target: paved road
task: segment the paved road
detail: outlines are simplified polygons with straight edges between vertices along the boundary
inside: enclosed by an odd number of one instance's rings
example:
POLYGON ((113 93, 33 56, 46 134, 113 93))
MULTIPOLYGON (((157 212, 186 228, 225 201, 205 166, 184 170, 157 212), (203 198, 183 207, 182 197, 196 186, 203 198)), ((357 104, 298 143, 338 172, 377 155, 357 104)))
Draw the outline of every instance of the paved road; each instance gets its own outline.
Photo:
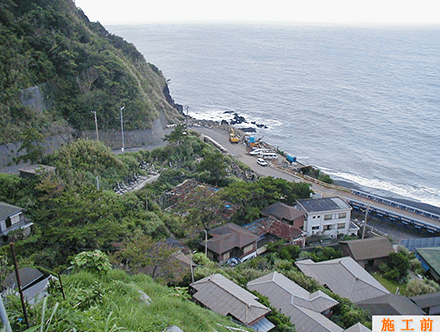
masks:
MULTIPOLYGON (((273 166, 271 163, 269 167, 262 167, 256 163, 256 157, 249 155, 247 151, 246 147, 243 143, 235 144, 230 143, 228 139, 228 132, 224 130, 216 128, 197 127, 193 129, 205 135, 210 137, 227 149, 230 154, 240 161, 252 168, 258 174, 264 176, 271 176, 275 178, 280 178, 295 182, 303 181, 311 183, 313 192, 321 194, 324 197, 329 197, 338 196, 359 201, 368 204, 373 205, 379 208, 425 222, 440 227, 440 221, 435 220, 377 202, 354 195, 345 190, 338 190, 333 188, 329 188, 313 183, 306 181, 302 178, 296 176, 273 166)), ((420 237, 424 236, 417 233, 410 232, 385 222, 376 222, 371 220, 370 224, 388 234, 395 233, 395 240, 413 237, 420 237)))

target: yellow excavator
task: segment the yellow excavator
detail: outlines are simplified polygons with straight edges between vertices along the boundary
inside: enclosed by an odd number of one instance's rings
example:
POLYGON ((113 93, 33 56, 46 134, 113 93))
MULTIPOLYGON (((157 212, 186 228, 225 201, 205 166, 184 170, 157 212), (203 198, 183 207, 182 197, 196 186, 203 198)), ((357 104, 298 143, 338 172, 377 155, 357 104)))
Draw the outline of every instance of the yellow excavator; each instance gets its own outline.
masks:
POLYGON ((232 127, 230 130, 230 132, 229 139, 231 143, 239 143, 240 140, 235 131, 232 127))

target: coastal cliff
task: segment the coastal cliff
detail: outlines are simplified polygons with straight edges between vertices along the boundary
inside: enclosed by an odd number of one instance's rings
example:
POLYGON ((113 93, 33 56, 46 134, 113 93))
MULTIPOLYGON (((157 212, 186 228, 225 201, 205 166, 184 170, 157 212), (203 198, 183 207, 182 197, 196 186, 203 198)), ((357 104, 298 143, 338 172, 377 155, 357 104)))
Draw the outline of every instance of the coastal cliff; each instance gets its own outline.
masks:
POLYGON ((181 116, 182 107, 174 103, 162 72, 155 66, 147 62, 134 45, 109 32, 99 23, 90 22, 81 9, 77 8, 72 0, 46 0, 37 2, 29 0, 12 0, 0 3, 0 64, 3 69, 0 81, 0 124, 3 129, 0 138, 3 155, 16 155, 20 142, 30 130, 36 131, 42 138, 43 147, 46 141, 57 141, 56 145, 76 137, 89 137, 97 125, 103 141, 111 146, 111 133, 121 130, 120 111, 123 106, 124 129, 128 133, 133 132, 144 133, 145 137, 136 139, 136 144, 157 141, 167 123, 181 116))

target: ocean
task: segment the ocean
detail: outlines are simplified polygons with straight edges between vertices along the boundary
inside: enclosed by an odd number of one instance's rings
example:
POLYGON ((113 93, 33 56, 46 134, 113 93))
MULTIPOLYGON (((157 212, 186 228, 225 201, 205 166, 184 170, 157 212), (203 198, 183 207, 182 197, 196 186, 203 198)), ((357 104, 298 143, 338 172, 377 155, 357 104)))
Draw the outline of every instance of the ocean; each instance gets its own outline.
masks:
POLYGON ((238 127, 254 127, 251 121, 268 126, 256 130, 255 136, 298 158, 301 163, 316 166, 336 180, 349 183, 371 193, 397 199, 405 199, 440 207, 440 25, 432 27, 288 25, 228 24, 146 24, 142 25, 111 25, 105 27, 111 32, 134 44, 147 61, 157 66, 169 81, 170 91, 176 102, 188 107, 189 115, 195 118, 219 120, 231 118, 229 110, 245 117, 249 123, 238 127))

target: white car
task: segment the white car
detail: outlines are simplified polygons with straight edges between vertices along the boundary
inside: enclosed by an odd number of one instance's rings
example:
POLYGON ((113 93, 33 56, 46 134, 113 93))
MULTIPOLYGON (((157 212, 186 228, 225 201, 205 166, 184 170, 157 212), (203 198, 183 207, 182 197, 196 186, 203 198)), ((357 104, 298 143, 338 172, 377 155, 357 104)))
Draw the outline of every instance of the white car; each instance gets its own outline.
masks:
POLYGON ((258 164, 262 166, 268 166, 268 163, 262 158, 258 158, 257 161, 258 164))
POLYGON ((248 153, 251 155, 259 155, 264 151, 261 149, 255 149, 251 151, 248 153))

